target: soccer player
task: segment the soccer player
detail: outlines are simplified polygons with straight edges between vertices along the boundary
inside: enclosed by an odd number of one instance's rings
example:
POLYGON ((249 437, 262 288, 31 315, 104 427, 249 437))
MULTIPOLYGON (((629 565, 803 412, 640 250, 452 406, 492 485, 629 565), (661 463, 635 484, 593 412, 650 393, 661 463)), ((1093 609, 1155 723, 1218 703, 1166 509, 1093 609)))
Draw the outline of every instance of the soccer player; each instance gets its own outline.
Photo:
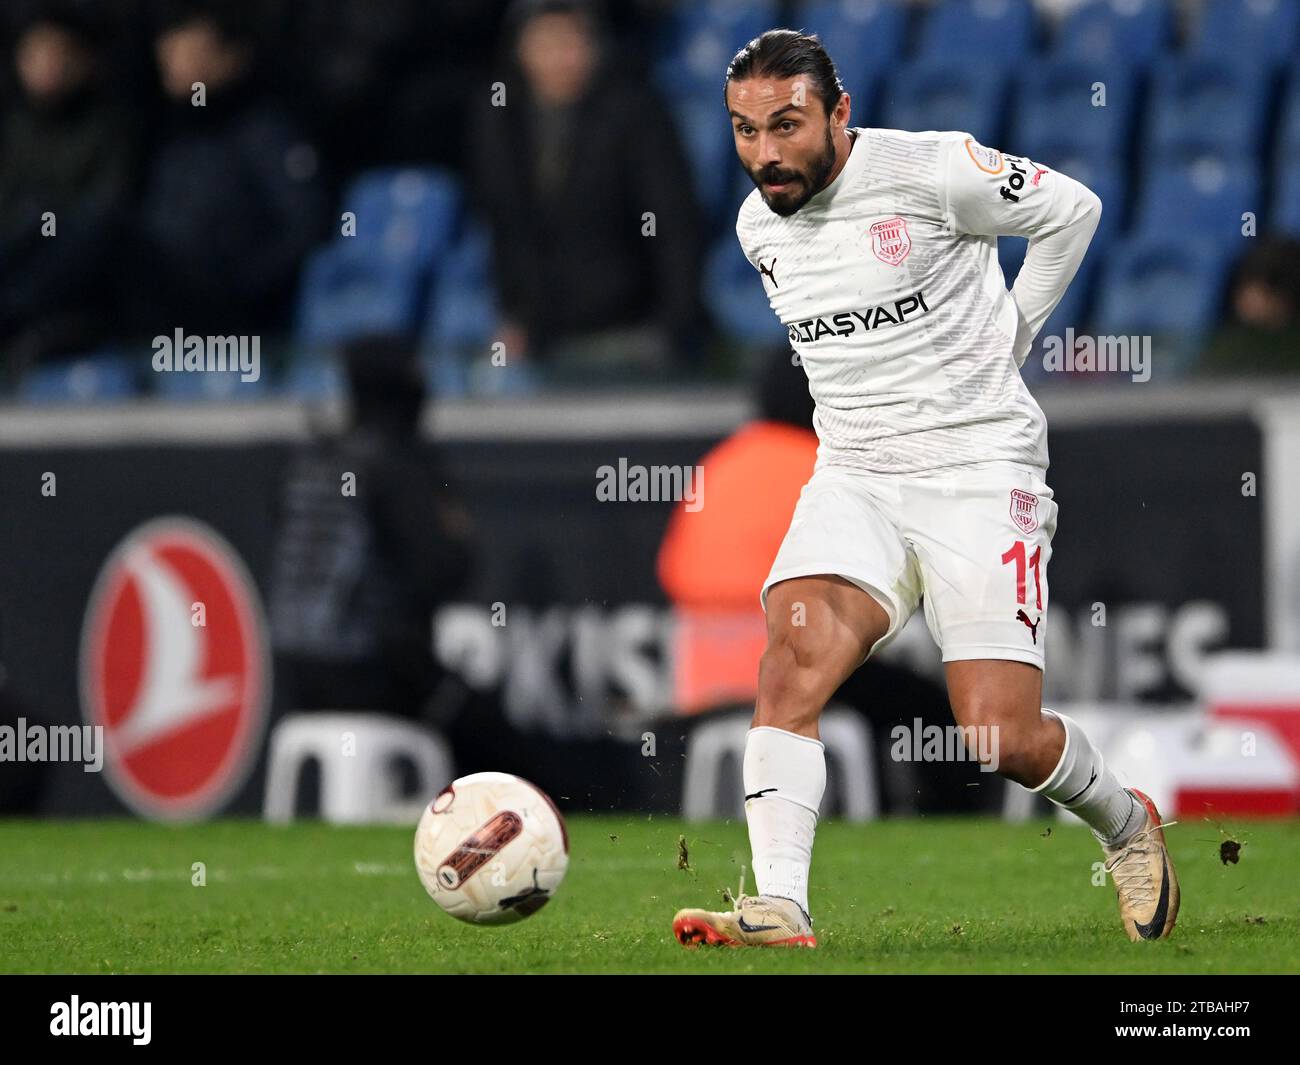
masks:
POLYGON ((1033 341, 1076 272, 1100 218, 1101 200, 1080 183, 1030 160, 983 146, 968 134, 850 127, 850 99, 818 38, 789 30, 772 30, 753 40, 732 59, 723 91, 739 157, 757 187, 740 208, 736 232, 806 372, 816 405, 818 459, 761 593, 769 632, 743 765, 746 813, 758 895, 740 897, 732 911, 680 910, 673 925, 680 943, 816 946, 807 895, 815 827, 827 776, 817 720, 827 700, 866 658, 890 642, 923 602, 927 625, 942 654, 953 715, 962 729, 994 730, 998 773, 1074 812, 1090 826, 1107 856, 1124 928, 1131 940, 1163 938, 1174 928, 1180 894, 1156 807, 1144 793, 1122 787, 1076 721, 1041 706, 1049 561, 1058 508, 1044 475, 1048 464, 1045 417, 1018 374, 1033 341), (999 234, 1029 237, 1024 265, 1009 292, 996 255, 999 234))

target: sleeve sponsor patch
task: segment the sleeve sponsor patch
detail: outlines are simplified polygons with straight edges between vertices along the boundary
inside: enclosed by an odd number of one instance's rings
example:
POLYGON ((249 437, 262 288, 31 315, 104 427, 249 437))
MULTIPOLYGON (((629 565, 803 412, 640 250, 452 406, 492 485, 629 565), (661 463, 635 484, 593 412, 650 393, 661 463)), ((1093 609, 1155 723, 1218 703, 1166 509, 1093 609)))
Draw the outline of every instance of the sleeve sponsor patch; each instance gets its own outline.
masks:
POLYGON ((972 138, 968 137, 965 141, 965 147, 971 159, 980 170, 995 175, 1002 172, 1005 164, 1001 152, 981 145, 972 138))

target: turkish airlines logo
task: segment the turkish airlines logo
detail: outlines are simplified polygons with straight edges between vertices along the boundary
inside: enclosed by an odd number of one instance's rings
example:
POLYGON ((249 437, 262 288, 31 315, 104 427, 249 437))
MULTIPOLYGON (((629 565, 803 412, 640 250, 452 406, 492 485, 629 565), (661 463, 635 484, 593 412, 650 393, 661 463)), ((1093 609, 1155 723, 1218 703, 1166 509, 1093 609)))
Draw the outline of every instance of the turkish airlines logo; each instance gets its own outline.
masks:
POLYGON ((136 529, 110 554, 101 571, 89 602, 82 635, 81 686, 83 713, 90 724, 104 726, 107 778, 120 799, 140 814, 159 819, 194 819, 215 813, 243 782, 256 755, 265 719, 268 684, 265 627, 256 590, 237 553, 211 528, 187 518, 162 518, 136 529))

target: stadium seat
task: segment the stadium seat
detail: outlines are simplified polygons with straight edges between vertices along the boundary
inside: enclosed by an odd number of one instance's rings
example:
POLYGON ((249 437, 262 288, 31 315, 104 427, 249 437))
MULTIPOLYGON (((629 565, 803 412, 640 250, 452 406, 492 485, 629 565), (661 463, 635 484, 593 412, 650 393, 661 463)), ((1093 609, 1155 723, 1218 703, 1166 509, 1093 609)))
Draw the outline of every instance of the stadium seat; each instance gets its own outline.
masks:
POLYGON ((1274 141, 1273 191, 1268 218, 1269 227, 1295 235, 1300 235, 1300 68, 1290 76, 1280 106, 1274 141))
POLYGON ((343 370, 335 359, 317 354, 303 352, 291 363, 279 384, 278 391, 286 397, 302 402, 321 403, 342 398, 348 392, 343 370))
POLYGON ((1289 61, 1293 63, 1300 31, 1300 2, 1296 0, 1206 0, 1189 43, 1189 52, 1199 56, 1235 58, 1266 69, 1289 61))
POLYGON ((733 231, 719 236, 710 252, 705 266, 704 285, 706 303, 713 309, 719 328, 742 344, 749 346, 760 346, 788 343, 788 332, 771 309, 760 276, 744 255, 733 231))
POLYGON ((1175 153, 1186 158, 1206 154, 1231 154, 1243 159, 1253 159, 1261 154, 1269 94, 1269 80, 1259 67, 1247 61, 1214 58, 1181 56, 1160 60, 1153 69, 1146 110, 1145 149, 1147 158, 1167 158, 1175 153))
POLYGON ((1002 67, 986 62, 943 60, 927 60, 906 64, 882 86, 882 113, 886 127, 913 131, 956 130, 969 132, 983 143, 995 146, 1000 142, 1003 125, 1006 76, 1002 67))
POLYGON ((1060 146, 1064 140, 1073 154, 1111 159, 1123 155, 1129 148, 1137 106, 1137 78, 1123 60, 1109 60, 1104 67, 1090 61, 1075 59, 1040 59, 1021 66, 1013 96, 1015 101, 1012 131, 1006 142, 1007 149, 1039 159, 1040 145, 1060 146), (1104 82, 1105 106, 1094 106, 1094 82, 1104 82))
POLYGON ((1274 145, 1278 155, 1292 154, 1300 151, 1300 65, 1292 74, 1283 93, 1280 105, 1274 145))
POLYGON ((906 48, 907 10, 901 0, 808 0, 795 8, 794 26, 806 32, 816 33, 836 64, 846 89, 854 99, 854 125, 866 125, 870 117, 865 104, 877 77, 893 71, 904 56, 906 48))
POLYGON ((427 269, 450 247, 457 234, 461 205, 459 182, 449 172, 436 168, 397 168, 366 171, 349 185, 342 198, 341 210, 356 213, 356 234, 352 237, 341 237, 336 240, 348 243, 354 253, 364 256, 418 263, 421 269, 427 269))
POLYGON ((229 401, 240 402, 257 400, 267 395, 271 389, 268 369, 264 352, 259 351, 258 377, 254 380, 243 381, 238 370, 194 372, 170 372, 151 375, 156 395, 171 401, 182 402, 229 401))
POLYGON ((729 180, 737 165, 731 125, 724 110, 719 92, 715 89, 711 93, 677 97, 670 100, 670 107, 681 142, 690 162, 695 193, 705 219, 715 223, 726 211, 726 199, 729 180))
POLYGON ((497 321, 496 302, 492 272, 490 235, 486 225, 476 221, 467 224, 461 237, 449 251, 433 283, 424 337, 428 343, 438 346, 485 349, 497 321))
POLYGON ((1267 219, 1270 229, 1300 237, 1300 148, 1285 156, 1279 155, 1275 169, 1274 191, 1267 219))
POLYGON ((1260 175, 1254 159, 1204 157, 1188 161, 1176 157, 1152 162, 1138 200, 1134 232, 1155 237, 1188 233, 1218 241, 1228 250, 1235 250, 1242 240, 1243 212, 1262 212, 1260 175))
POLYGON ((1170 0, 1088 0, 1070 11, 1061 22, 1054 37, 1053 55, 1109 65, 1120 56, 1135 64, 1146 65, 1172 45, 1174 21, 1170 0))
POLYGON ((656 64, 656 80, 661 89, 671 97, 683 93, 690 95, 713 93, 715 99, 720 99, 727 65, 735 54, 751 39, 779 24, 777 0, 698 0, 692 3, 677 4, 665 26, 659 47, 660 57, 656 64))
POLYGON ((425 274, 414 262, 357 254, 345 240, 338 240, 312 254, 302 272, 295 337, 299 346, 320 351, 366 334, 416 334, 427 283, 425 274))
POLYGON ((264 804, 264 818, 273 824, 292 822, 301 772, 306 763, 316 761, 320 770, 320 818, 332 824, 410 824, 419 818, 424 803, 454 779, 449 745, 439 734, 406 720, 373 713, 297 713, 284 716, 272 730, 269 742, 264 804), (410 798, 398 794, 399 764, 405 760, 416 769, 417 782, 410 798))
MULTIPOLYGON (((745 817, 741 769, 745 745, 753 715, 752 706, 736 712, 722 711, 701 719, 688 733, 682 803, 682 817, 694 821, 726 817, 745 817)), ((834 815, 852 823, 873 820, 880 814, 873 739, 870 727, 859 713, 831 704, 824 710, 819 721, 819 735, 827 751, 827 782, 821 815, 834 815)))
POLYGON ((1030 54, 1035 46, 1036 27, 1033 7, 1029 0, 948 0, 929 8, 922 19, 917 56, 923 58, 947 59, 976 57, 985 62, 1015 62, 1030 54))
POLYGON ((1215 324, 1222 301, 1224 281, 1230 257, 1223 243, 1184 236, 1179 234, 1126 239, 1113 248, 1102 265, 1094 329, 1106 335, 1200 333, 1215 324))
POLYGON ((119 401, 136 397, 140 393, 139 378, 142 371, 148 368, 148 352, 142 352, 139 357, 130 357, 115 351, 106 351, 41 363, 26 372, 19 381, 17 392, 20 401, 32 404, 63 404, 119 401))

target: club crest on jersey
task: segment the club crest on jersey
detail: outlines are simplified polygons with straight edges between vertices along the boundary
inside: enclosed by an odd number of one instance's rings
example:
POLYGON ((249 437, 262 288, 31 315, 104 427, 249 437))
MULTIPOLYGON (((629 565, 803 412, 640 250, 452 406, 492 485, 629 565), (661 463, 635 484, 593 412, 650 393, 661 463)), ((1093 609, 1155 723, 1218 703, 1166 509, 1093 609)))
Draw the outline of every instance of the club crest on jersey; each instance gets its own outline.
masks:
POLYGON ((1000 174, 1004 168, 1004 160, 1001 152, 981 145, 972 138, 967 137, 965 141, 965 147, 972 160, 979 169, 993 175, 1000 174))
POLYGON ((1035 494, 1014 488, 1010 494, 1011 501, 1010 508, 1010 516, 1015 525, 1025 534, 1031 533, 1038 528, 1039 522, 1037 510, 1038 498, 1035 494))
POLYGON ((893 267, 901 264, 911 250, 911 241, 905 220, 899 216, 872 223, 869 231, 872 238, 874 253, 879 260, 893 267))

